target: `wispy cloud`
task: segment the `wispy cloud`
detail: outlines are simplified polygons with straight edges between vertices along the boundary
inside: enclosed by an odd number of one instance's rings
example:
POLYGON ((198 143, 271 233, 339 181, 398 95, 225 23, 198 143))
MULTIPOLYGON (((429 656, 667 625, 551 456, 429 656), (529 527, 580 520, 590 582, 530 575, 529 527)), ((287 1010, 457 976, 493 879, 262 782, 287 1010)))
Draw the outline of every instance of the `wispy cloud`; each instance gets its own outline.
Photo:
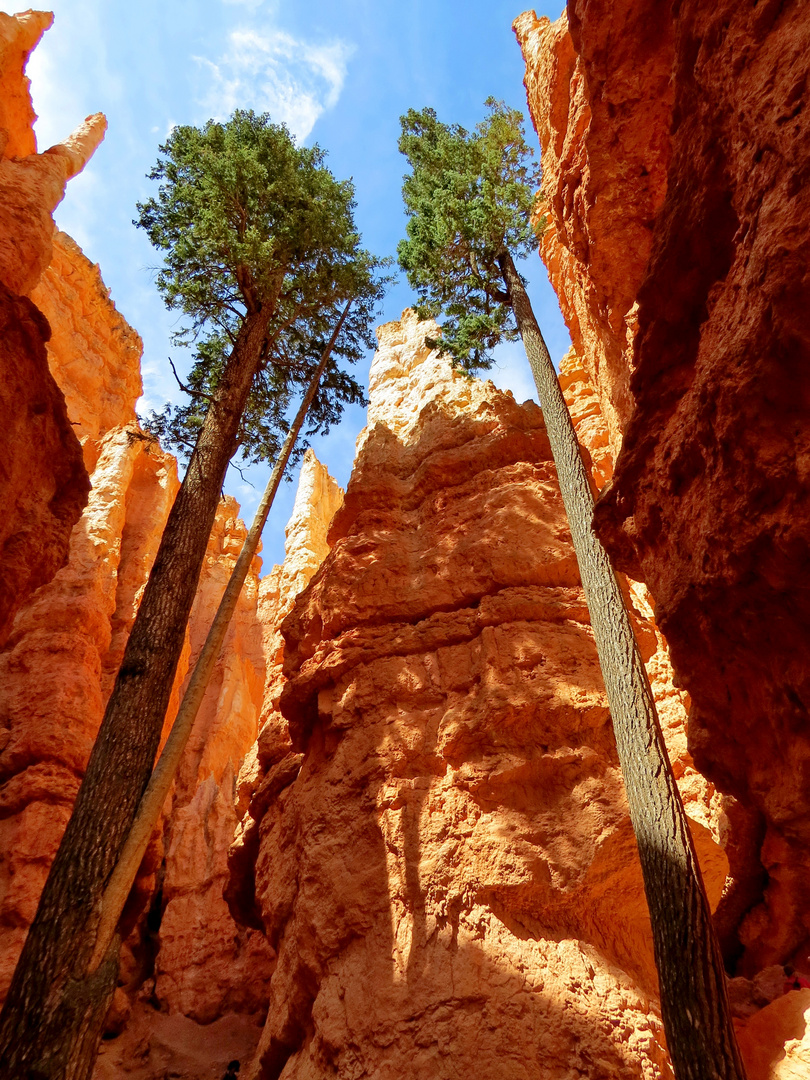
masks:
POLYGON ((211 83, 201 102, 214 119, 224 119, 236 108, 250 107, 269 112, 274 120, 285 123, 300 140, 307 136, 322 113, 336 104, 344 84, 348 61, 355 47, 341 40, 318 44, 300 40, 281 30, 265 32, 249 29, 238 29, 230 33, 225 53, 215 62, 202 57, 195 58, 210 75, 211 83))

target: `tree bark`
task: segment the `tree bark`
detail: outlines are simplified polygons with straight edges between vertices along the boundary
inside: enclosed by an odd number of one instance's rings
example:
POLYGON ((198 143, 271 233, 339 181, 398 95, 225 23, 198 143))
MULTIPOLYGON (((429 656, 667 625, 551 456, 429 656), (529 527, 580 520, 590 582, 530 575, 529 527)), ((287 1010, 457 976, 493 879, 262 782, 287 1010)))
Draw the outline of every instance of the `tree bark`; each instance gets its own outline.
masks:
POLYGON ((593 492, 557 376, 521 278, 508 251, 498 261, 539 394, 589 612, 609 704, 634 832, 637 840, 653 934, 655 958, 659 976, 662 1016, 676 1080, 745 1080, 745 1071, 738 1050, 727 995, 724 967, 690 831, 663 740, 651 690, 615 571, 593 528, 593 492))
POLYGON ((262 311, 248 314, 241 327, 171 511, 70 820, 49 875, 0 1016, 0 1072, 5 1080, 88 1080, 117 978, 120 939, 115 937, 98 967, 88 975, 103 890, 116 862, 152 770, 190 612, 228 464, 236 449, 239 424, 262 352, 272 306, 268 303, 262 311))
POLYGON ((94 949, 89 964, 89 973, 93 973, 102 962, 113 940, 118 922, 137 874, 138 869, 178 769, 253 559, 256 553, 264 526, 299 433, 313 401, 330 355, 350 308, 350 301, 346 306, 324 351, 281 450, 219 605, 181 702, 171 731, 139 805, 137 813, 100 903, 101 912, 94 949))

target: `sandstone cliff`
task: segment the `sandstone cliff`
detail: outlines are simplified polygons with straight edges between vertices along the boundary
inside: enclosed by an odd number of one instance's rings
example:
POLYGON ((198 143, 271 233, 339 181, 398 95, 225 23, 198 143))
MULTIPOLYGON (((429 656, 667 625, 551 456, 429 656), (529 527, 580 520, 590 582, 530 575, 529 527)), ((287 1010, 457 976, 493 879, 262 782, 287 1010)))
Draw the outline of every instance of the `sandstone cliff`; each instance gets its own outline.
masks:
MULTIPOLYGON (((646 0, 589 3, 571 0, 566 18, 553 25, 526 12, 514 25, 527 62, 526 84, 530 109, 541 142, 548 227, 541 249, 572 334, 576 354, 595 385, 617 455, 615 475, 596 508, 599 532, 621 568, 646 582, 655 600, 657 621, 669 641, 677 680, 690 697, 689 746, 700 770, 735 800, 727 802, 732 877, 717 920, 729 968, 747 977, 789 960, 807 972, 810 949, 807 880, 808 810, 804 763, 808 758, 807 628, 807 375, 810 344, 804 323, 809 304, 810 197, 803 181, 810 152, 805 59, 810 30, 810 9, 801 3, 745 5, 691 1, 666 10, 646 0)), ((750 1075, 765 1076, 762 1054, 750 1075)))
MULTIPOLYGON (((24 64, 51 17, 41 12, 12 18, 0 14, 0 119, 8 136, 0 169, 0 267, 5 375, 0 403, 9 406, 4 428, 14 447, 3 475, 6 512, 3 518, 0 617, 8 639, 0 658, 0 994, 2 998, 72 805, 178 484, 176 462, 138 428, 134 405, 141 392, 139 337, 116 310, 99 273, 70 238, 55 230, 51 215, 68 177, 79 170, 103 132, 103 118, 92 118, 63 145, 37 156, 24 64)), ((143 865, 137 890, 147 910, 123 950, 122 983, 109 1024, 113 1033, 130 1023, 126 1048, 145 1076, 160 1075, 160 1055, 191 1060, 202 1046, 208 1051, 206 1066, 225 1063, 234 1047, 246 1056, 259 1037, 254 1018, 264 1012, 271 954, 260 934, 235 927, 222 897, 226 854, 235 827, 234 782, 246 751, 256 739, 264 681, 264 658, 257 609, 259 561, 255 560, 164 821, 143 865), (219 1019, 217 1038, 200 1034, 200 1025, 219 1019)), ((245 533, 235 501, 226 498, 217 514, 167 721, 171 718, 245 533)))
POLYGON ((45 346, 51 334, 47 320, 25 296, 35 286, 50 259, 53 224, 51 212, 63 196, 67 179, 80 170, 104 133, 104 117, 96 116, 64 145, 38 155, 32 126, 35 119, 24 69, 30 53, 53 18, 46 13, 31 12, 13 17, 0 12, 0 359, 5 374, 0 386, 0 421, 7 442, 0 473, 4 512, 0 530, 0 647, 5 641, 14 615, 27 597, 53 575, 66 558, 70 532, 85 504, 89 486, 80 451, 58 387, 48 369, 45 346))
MULTIPOLYGON (((655 1001, 656 985, 642 884, 591 634, 540 409, 452 371, 424 342, 437 329, 406 312, 401 322, 384 325, 370 377, 369 417, 344 502, 330 529, 331 551, 283 624, 285 685, 280 706, 292 739, 287 754, 266 762, 249 811, 257 842, 252 894, 233 890, 232 903, 242 919, 259 921, 278 954, 268 1017, 251 1077, 451 1077, 469 1070, 484 1077, 556 1076, 571 1068, 586 1076, 653 1077, 670 1075, 655 1001)), ((723 816, 704 787, 696 797, 695 833, 715 901, 728 867, 711 830, 723 816)), ((658 696, 674 701, 669 727, 674 745, 683 734, 683 712, 677 692, 658 677, 658 696)), ((640 634, 651 660, 660 644, 640 611, 640 634)), ((240 881, 249 876, 239 842, 231 862, 240 881)), ((691 770, 683 748, 673 747, 684 777, 691 770)), ((589 392, 571 382, 571 393, 583 401, 589 392)), ((593 422, 593 409, 583 408, 582 423, 593 422)))

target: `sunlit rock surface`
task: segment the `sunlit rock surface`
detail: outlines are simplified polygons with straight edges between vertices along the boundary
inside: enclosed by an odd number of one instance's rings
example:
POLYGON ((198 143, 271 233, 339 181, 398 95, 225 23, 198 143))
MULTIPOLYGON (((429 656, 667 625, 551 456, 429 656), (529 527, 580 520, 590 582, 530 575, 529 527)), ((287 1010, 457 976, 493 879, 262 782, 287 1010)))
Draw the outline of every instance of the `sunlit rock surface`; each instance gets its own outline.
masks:
MULTIPOLYGON (((283 564, 261 582, 254 564, 179 777, 138 881, 145 912, 127 944, 96 1080, 207 1080, 237 1057, 250 1077, 455 1077, 461 1072, 495 1078, 668 1077, 644 899, 590 630, 539 409, 455 372, 424 344, 437 331, 408 314, 380 329, 368 418, 346 498, 312 454, 306 455, 283 564)), ((651 588, 630 583, 633 616, 728 959, 741 974, 730 985, 751 1080, 802 1077, 807 1070, 806 991, 783 993, 781 962, 810 967, 806 878, 806 497, 803 461, 807 292, 804 82, 808 8, 683 2, 674 23, 650 0, 570 3, 570 28, 525 14, 515 24, 527 62, 528 97, 543 148, 546 229, 541 247, 573 337, 560 377, 601 498, 602 531, 625 568, 651 588), (673 667, 654 613, 673 646, 673 667)), ((0 615, 10 636, 0 659, 0 994, 5 988, 72 803, 178 483, 176 465, 136 425, 140 340, 111 303, 98 271, 52 223, 51 212, 104 133, 103 117, 92 117, 62 145, 37 155, 24 63, 51 16, 0 16, 0 266, 5 378, 0 396, 8 442, 0 615)), ((171 720, 244 535, 235 502, 223 500, 215 523, 167 720, 171 720)))
POLYGON ((573 347, 598 394, 615 456, 633 408, 629 385, 638 291, 651 250, 653 217, 663 201, 670 150, 667 134, 672 104, 672 27, 655 0, 599 0, 595 3, 569 5, 570 30, 565 16, 553 24, 529 11, 515 20, 514 29, 526 60, 526 84, 530 113, 541 142, 546 225, 540 249, 571 334, 573 347))
MULTIPOLYGON (((437 329, 409 313, 378 330, 380 347, 372 366, 369 416, 345 499, 330 528, 331 551, 283 624, 285 685, 280 704, 293 744, 285 757, 268 764, 250 809, 259 830, 252 912, 278 953, 265 1029, 250 1075, 258 1077, 452 1077, 469 1070, 484 1077, 553 1077, 571 1069, 584 1076, 661 1077, 670 1075, 657 1008, 649 924, 596 655, 540 409, 456 372, 424 343, 437 329)), ((715 901, 722 888, 727 864, 708 826, 694 825, 715 901)), ((648 654, 658 646, 642 612, 638 617, 648 654)), ((242 858, 233 860, 234 873, 247 875, 242 858)), ((252 913, 243 894, 240 915, 252 913)))
POLYGON ((15 15, 0 12, 0 129, 6 133, 0 137, 4 144, 0 153, 4 158, 25 157, 35 153, 37 149, 33 126, 36 119, 30 95, 30 81, 25 75, 25 69, 29 56, 45 32, 53 24, 53 16, 50 12, 30 11, 15 15))
POLYGON ((96 440, 110 428, 135 423, 135 403, 142 393, 140 364, 142 349, 141 339, 110 302, 109 293, 101 278, 99 267, 92 264, 68 235, 57 230, 54 236, 51 261, 31 296, 51 325, 51 337, 48 343, 49 366, 66 398, 73 426, 81 441, 96 440))
POLYGON ((286 681, 283 669, 284 641, 281 631, 282 622, 293 606, 296 598, 309 582, 330 550, 327 538, 330 523, 343 502, 343 492, 310 448, 304 455, 292 515, 286 527, 285 560, 262 580, 259 587, 259 618, 262 624, 266 674, 258 738, 245 756, 237 781, 236 806, 240 821, 230 856, 230 879, 227 890, 228 900, 238 921, 263 931, 263 924, 256 907, 255 886, 255 863, 259 840, 259 828, 269 791, 265 777, 269 772, 275 779, 270 783, 275 787, 279 775, 295 774, 301 757, 293 752, 287 722, 280 713, 279 700, 286 681))
POLYGON ((64 142, 38 154, 33 129, 35 116, 31 102, 28 80, 23 73, 31 52, 53 20, 51 13, 29 11, 13 17, 0 12, 0 282, 17 294, 26 295, 34 288, 51 260, 52 241, 55 230, 52 213, 64 196, 67 181, 82 170, 104 137, 107 125, 105 117, 99 113, 88 117, 64 142))

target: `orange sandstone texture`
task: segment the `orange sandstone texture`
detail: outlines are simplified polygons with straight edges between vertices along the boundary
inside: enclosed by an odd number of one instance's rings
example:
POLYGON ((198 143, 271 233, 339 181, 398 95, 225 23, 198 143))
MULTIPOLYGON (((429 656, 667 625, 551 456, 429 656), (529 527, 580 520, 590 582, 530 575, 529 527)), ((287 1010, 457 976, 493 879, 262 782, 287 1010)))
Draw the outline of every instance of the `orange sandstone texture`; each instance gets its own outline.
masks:
MULTIPOLYGON (((155 993, 162 1008, 208 1023, 230 1012, 264 1014, 273 955, 261 934, 254 930, 237 930, 222 895, 227 873, 227 854, 237 822, 234 797, 237 773, 248 750, 256 740, 265 674, 261 627, 257 618, 258 574, 261 563, 257 557, 248 576, 182 762, 168 823, 155 993)), ((246 535, 234 498, 226 497, 218 512, 190 622, 190 671, 193 667, 246 535)))
POLYGON ((343 492, 310 448, 304 455, 292 515, 286 527, 285 560, 281 566, 277 566, 260 582, 258 613, 263 632, 263 650, 266 661, 266 674, 258 737, 245 756, 237 781, 236 808, 240 820, 230 858, 230 880, 227 893, 229 903, 246 925, 262 930, 263 925, 255 906, 254 874, 260 823, 269 790, 278 783, 279 767, 283 776, 296 772, 300 758, 292 750, 288 726, 278 707, 285 680, 283 669, 284 641, 281 632, 282 621, 292 608, 296 597, 306 586, 330 550, 327 535, 333 517, 342 504, 343 492), (269 786, 264 776, 269 773, 274 777, 269 786))
MULTIPOLYGON (((117 1035, 103 1042, 95 1075, 97 1080, 131 1074, 142 1080, 157 1080, 168 1072, 190 1080, 202 1080, 233 1057, 249 1057, 257 1042, 268 993, 267 984, 275 956, 260 933, 235 926, 223 897, 227 854, 238 818, 234 806, 235 777, 246 751, 256 740, 264 674, 262 631, 256 614, 259 560, 252 567, 201 709, 158 835, 146 867, 155 877, 141 881, 140 890, 152 907, 123 948, 120 991, 108 1024, 109 1033, 117 1035)), ((167 720, 166 733, 246 534, 235 501, 228 496, 219 506, 189 625, 189 635, 167 720)))
MULTIPOLYGON (((454 1077, 467 1073, 485 1078, 668 1077, 644 897, 594 645, 539 407, 456 373, 424 343, 437 329, 406 311, 401 322, 384 325, 371 374, 369 419, 346 495, 329 533, 332 550, 284 622, 286 684, 280 700, 293 744, 287 756, 270 764, 250 806, 259 830, 252 913, 242 894, 240 913, 260 920, 278 956, 266 1025, 250 1077, 454 1077)), ((711 887, 716 900, 725 876, 725 861, 706 828, 697 827, 711 887)))
POLYGON ((51 267, 35 289, 36 299, 55 327, 46 351, 54 386, 67 420, 83 440, 75 448, 92 470, 89 503, 71 535, 67 563, 17 614, 5 651, 0 656, 0 798, 4 807, 0 820, 0 995, 4 994, 87 761, 148 573, 178 484, 176 464, 135 425, 134 404, 140 393, 140 340, 112 305, 98 274, 73 241, 59 233, 56 244, 58 270, 51 267))
POLYGON ((33 591, 49 580, 66 559, 70 534, 87 500, 89 481, 82 460, 81 447, 71 427, 63 396, 49 371, 45 344, 49 336, 48 324, 34 304, 0 285, 0 421, 4 435, 4 448, 0 465, 0 490, 4 510, 0 522, 0 647, 6 641, 16 612, 33 591))
POLYGON ((540 250, 571 334, 573 347, 598 394, 615 457, 633 407, 630 380, 632 348, 636 325, 636 297, 651 250, 653 219, 664 198, 670 150, 668 132, 672 105, 671 64, 673 30, 656 0, 594 0, 569 6, 570 30, 565 16, 553 24, 529 11, 515 20, 514 29, 526 60, 526 86, 530 112, 541 143, 546 224, 540 250))
POLYGON ((810 942, 807 856, 810 834, 807 644, 810 549, 808 545, 808 337, 805 314, 810 307, 810 193, 805 182, 810 152, 806 67, 810 9, 803 3, 744 5, 687 0, 674 13, 640 0, 611 4, 570 2, 570 29, 524 14, 515 25, 527 60, 528 99, 541 141, 550 226, 542 248, 583 364, 592 375, 607 418, 614 409, 624 441, 613 479, 597 506, 597 528, 620 568, 646 581, 655 599, 657 620, 669 643, 677 679, 691 697, 689 744, 700 771, 736 800, 728 848, 734 881, 719 915, 727 961, 743 976, 792 958, 806 971, 810 942), (586 312, 629 312, 637 327, 632 350, 616 318, 600 334, 585 333, 586 312), (612 351, 624 359, 602 379, 603 357, 612 351))
POLYGON ((49 366, 66 398, 73 426, 83 443, 88 439, 96 440, 112 427, 135 423, 135 403, 142 393, 140 364, 142 345, 140 337, 117 311, 102 280, 98 266, 91 263, 70 236, 57 230, 54 236, 51 261, 31 296, 51 325, 51 337, 48 343, 49 366))
POLYGON ((121 566, 122 555, 131 553, 139 560, 138 544, 127 533, 128 493, 140 473, 152 489, 153 527, 161 531, 176 484, 175 466, 160 454, 146 456, 144 438, 133 428, 117 428, 101 442, 88 506, 71 537, 69 562, 18 614, 5 652, 0 657, 0 728, 4 744, 0 760, 3 810, 0 873, 0 917, 2 958, 0 962, 0 993, 4 994, 51 862, 62 834, 102 716, 106 697, 102 688, 102 674, 113 639, 113 616, 124 607, 118 594, 119 570, 126 589, 126 567, 121 566))
MULTIPOLYGON (((232 1058, 247 1061, 253 1054, 266 1008, 275 953, 260 930, 235 926, 222 895, 227 873, 226 857, 239 814, 234 805, 236 774, 249 750, 237 787, 245 805, 250 796, 259 756, 275 745, 281 726, 277 711, 281 666, 278 624, 327 552, 326 530, 343 494, 310 450, 305 456, 293 513, 287 528, 287 559, 259 584, 259 559, 254 562, 183 762, 165 826, 166 853, 161 872, 161 895, 150 916, 153 932, 124 951, 127 992, 119 1001, 121 1035, 103 1044, 95 1080, 128 1075, 146 1080, 172 1074, 192 1080, 206 1080, 232 1058), (149 946, 156 951, 152 974, 146 978, 140 952, 149 946)), ((233 498, 225 499, 217 516, 190 622, 190 666, 196 658, 246 533, 233 498)), ((290 747, 286 734, 282 754, 290 747)))
POLYGON ((750 1020, 746 1028, 739 1036, 741 1049, 745 1057, 748 1080, 805 1080, 810 1074, 810 990, 805 989, 780 996, 750 1020))
POLYGON ((30 81, 24 76, 25 68, 30 55, 45 31, 53 25, 53 14, 48 12, 28 11, 22 14, 12 15, 0 12, 0 141, 3 145, 0 151, 0 158, 25 157, 36 153, 37 147, 33 127, 36 118, 30 96, 30 81))
POLYGON ((45 349, 51 330, 37 307, 22 297, 34 287, 50 258, 51 239, 54 229, 51 213, 63 195, 67 178, 80 170, 103 134, 103 118, 97 116, 90 127, 47 155, 37 155, 32 125, 35 119, 24 69, 30 53, 53 18, 47 13, 29 12, 15 17, 0 13, 0 363, 4 375, 0 383, 0 416, 6 447, 0 471, 0 488, 4 510, 0 534, 0 646, 6 640, 15 613, 32 591, 50 579, 66 558, 70 532, 85 504, 89 485, 78 445, 59 390, 48 370, 45 349))

